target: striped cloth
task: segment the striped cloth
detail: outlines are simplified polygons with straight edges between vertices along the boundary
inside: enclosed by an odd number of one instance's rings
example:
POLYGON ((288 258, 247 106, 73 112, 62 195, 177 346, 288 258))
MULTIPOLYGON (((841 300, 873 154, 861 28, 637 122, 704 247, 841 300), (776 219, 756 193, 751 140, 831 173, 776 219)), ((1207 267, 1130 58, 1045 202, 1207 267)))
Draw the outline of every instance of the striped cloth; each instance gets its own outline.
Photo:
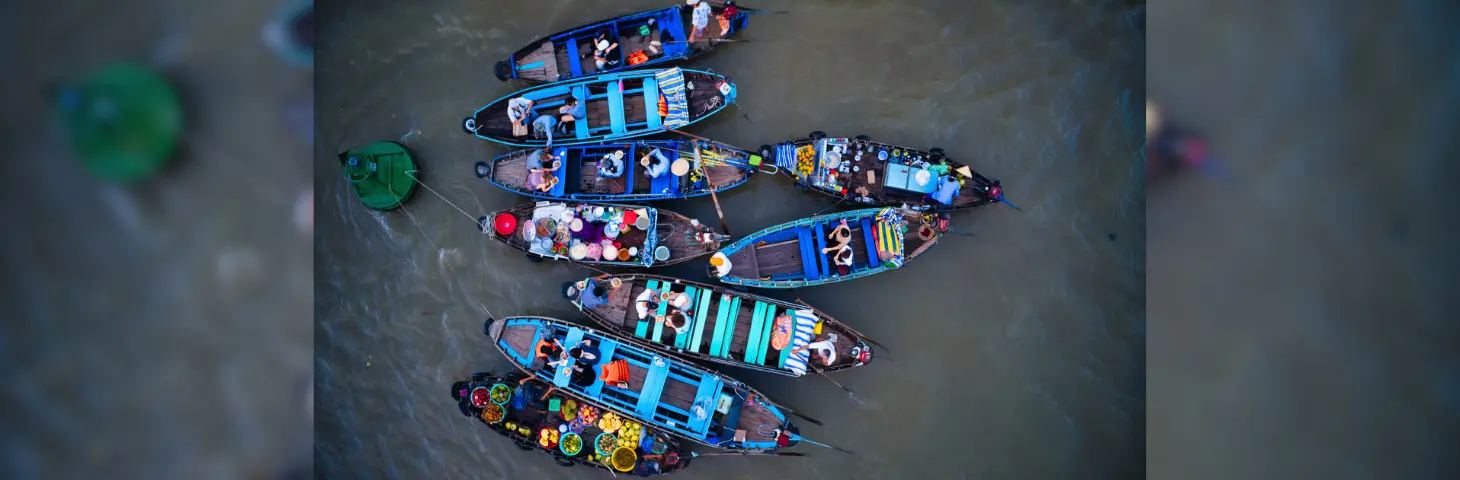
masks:
POLYGON ((886 254, 891 256, 886 262, 893 268, 900 267, 904 261, 903 255, 905 224, 905 220, 901 214, 890 208, 884 208, 876 214, 875 238, 879 255, 886 254))
POLYGON ((793 171, 796 169, 797 160, 795 152, 796 148, 795 144, 790 142, 777 145, 774 149, 775 161, 778 168, 793 171))
POLYGON ((679 67, 659 71, 655 74, 659 90, 665 96, 668 109, 668 114, 663 122, 664 128, 677 128, 689 124, 688 102, 685 90, 683 73, 679 67))
MULTIPOLYGON (((793 349, 808 345, 812 342, 814 327, 818 320, 810 309, 794 310, 795 318, 794 336, 789 347, 793 349)), ((809 350, 802 350, 790 356, 785 362, 785 366, 797 376, 804 375, 807 371, 807 363, 809 359, 809 350)))

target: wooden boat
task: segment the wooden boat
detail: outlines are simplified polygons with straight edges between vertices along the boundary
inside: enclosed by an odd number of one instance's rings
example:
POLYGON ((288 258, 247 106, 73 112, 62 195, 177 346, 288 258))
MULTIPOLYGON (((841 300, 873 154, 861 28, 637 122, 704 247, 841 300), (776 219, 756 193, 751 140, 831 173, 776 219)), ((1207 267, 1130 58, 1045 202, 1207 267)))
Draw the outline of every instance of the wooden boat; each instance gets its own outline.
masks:
POLYGON ((794 180, 798 188, 814 191, 856 204, 907 208, 917 210, 956 211, 999 202, 1014 206, 1004 198, 1000 182, 983 176, 966 165, 947 158, 941 147, 924 151, 872 141, 866 135, 853 138, 829 137, 818 131, 810 133, 809 138, 760 147, 760 155, 773 163, 794 180))
MULTIPOLYGON (((583 447, 576 455, 568 455, 556 447, 549 449, 538 443, 538 432, 543 428, 554 428, 566 422, 561 407, 556 411, 548 409, 548 405, 541 397, 541 390, 533 383, 518 385, 527 375, 518 370, 502 375, 483 373, 473 374, 469 380, 455 382, 451 387, 451 395, 463 415, 475 418, 495 432, 513 440, 518 448, 525 451, 536 451, 550 454, 556 463, 564 467, 583 466, 611 470, 610 466, 595 457, 595 440, 604 431, 594 424, 586 425, 577 433, 583 440, 583 447), (502 405, 503 416, 496 424, 483 418, 483 409, 473 404, 472 393, 477 387, 490 388, 499 383, 514 389, 510 400, 502 405)), ((683 470, 689 466, 694 454, 685 449, 677 438, 646 427, 642 437, 647 440, 635 449, 638 460, 633 472, 647 476, 663 475, 683 470), (665 447, 655 465, 647 464, 645 457, 653 454, 652 442, 662 442, 665 447), (646 450, 642 445, 650 445, 646 450)), ((602 406, 589 402, 579 401, 579 407, 587 404, 603 412, 602 406)))
POLYGON ((635 340, 550 318, 533 316, 519 316, 498 320, 488 319, 483 328, 498 349, 520 368, 552 384, 554 389, 580 401, 597 404, 619 415, 708 447, 747 453, 774 451, 781 447, 795 445, 800 438, 796 425, 788 418, 789 410, 778 405, 761 393, 730 377, 715 373, 669 355, 661 355, 635 340), (537 343, 550 336, 569 348, 589 339, 600 352, 600 364, 593 367, 596 374, 612 361, 625 360, 629 372, 628 388, 608 385, 599 377, 585 388, 569 381, 568 367, 553 369, 534 359, 537 343))
POLYGON ((667 69, 633 70, 588 76, 577 79, 532 87, 501 98, 481 108, 462 122, 465 131, 479 138, 512 146, 531 147, 578 145, 614 141, 650 135, 692 124, 718 112, 736 100, 736 86, 726 77, 712 73, 675 67, 667 69), (558 116, 559 109, 569 97, 577 98, 587 115, 568 125, 566 134, 537 137, 533 135, 529 124, 525 134, 515 134, 508 113, 509 100, 520 97, 533 101, 532 110, 537 114, 558 116), (665 103, 664 116, 658 106, 662 93, 665 103))
POLYGON ((893 269, 919 256, 937 242, 946 229, 946 218, 938 218, 911 210, 885 207, 849 211, 811 217, 771 227, 742 238, 712 255, 708 270, 711 276, 729 284, 765 288, 792 288, 833 283, 862 277, 893 269), (843 273, 832 261, 837 252, 825 252, 831 240, 827 237, 844 219, 850 232, 849 244, 852 263, 843 273))
POLYGON ((691 28, 691 7, 681 3, 679 5, 626 15, 596 22, 554 34, 532 42, 511 54, 505 61, 498 61, 493 72, 500 81, 516 79, 531 83, 546 83, 568 80, 590 75, 663 65, 692 58, 708 52, 747 26, 752 9, 737 7, 739 11, 728 23, 729 31, 722 30, 719 19, 724 12, 724 6, 712 6, 712 19, 703 38, 690 45, 687 41, 691 28), (617 61, 617 65, 606 65, 604 69, 598 69, 594 57, 594 40, 601 31, 607 33, 610 41, 619 44, 610 54, 610 58, 617 61), (641 63, 630 64, 635 52, 643 52, 645 60, 641 63))
POLYGON ((684 357, 788 376, 800 376, 808 373, 808 366, 825 373, 862 366, 873 357, 872 349, 860 333, 809 306, 671 277, 645 274, 626 274, 584 279, 565 291, 574 305, 604 328, 648 342, 652 347, 684 357), (654 319, 656 315, 666 315, 669 305, 661 301, 658 310, 641 319, 635 307, 636 299, 648 289, 656 296, 667 291, 689 295, 689 322, 682 334, 654 319), (810 344, 817 332, 829 336, 834 334, 835 356, 829 367, 820 360, 810 360, 806 349, 791 355, 792 350, 810 344), (773 332, 779 324, 785 328, 786 342, 778 349, 774 347, 773 332))
POLYGON ((534 190, 529 184, 529 167, 539 166, 532 160, 540 148, 518 150, 495 157, 490 164, 482 162, 477 163, 477 175, 488 180, 495 186, 533 198, 595 202, 614 201, 648 201, 689 198, 727 190, 745 184, 762 164, 760 155, 715 142, 692 139, 667 140, 647 140, 597 145, 553 147, 550 152, 563 163, 557 173, 559 181, 548 191, 534 190), (673 169, 657 178, 649 178, 639 160, 654 149, 659 149, 672 164, 684 160, 687 171, 683 176, 673 169), (598 164, 606 155, 618 155, 621 151, 625 170, 619 177, 599 179, 598 164))
POLYGON ((488 236, 518 250, 526 252, 530 258, 546 258, 571 261, 585 264, 636 267, 658 267, 676 264, 711 253, 729 238, 718 234, 710 227, 677 213, 657 208, 609 204, 589 204, 578 202, 537 202, 505 209, 481 218, 479 226, 488 236), (603 246, 604 240, 613 245, 612 249, 603 246), (580 230, 572 230, 575 222, 580 230), (603 255, 615 255, 611 260, 603 255), (647 220, 638 220, 643 215, 647 220))

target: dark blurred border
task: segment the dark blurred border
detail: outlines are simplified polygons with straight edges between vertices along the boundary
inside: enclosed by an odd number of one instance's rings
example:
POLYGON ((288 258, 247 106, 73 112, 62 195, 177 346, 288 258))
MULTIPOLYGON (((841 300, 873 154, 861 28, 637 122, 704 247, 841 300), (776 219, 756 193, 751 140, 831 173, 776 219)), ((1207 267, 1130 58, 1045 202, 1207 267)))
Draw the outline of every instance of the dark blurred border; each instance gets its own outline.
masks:
POLYGON ((1149 5, 1148 89, 1170 121, 1202 133, 1232 178, 1193 172, 1150 186, 1148 198, 1148 310, 1150 321, 1148 383, 1148 471, 1152 478, 1459 478, 1460 369, 1456 234, 1460 232, 1457 156, 1460 152, 1460 30, 1460 3, 1439 1, 1367 2, 1350 1, 1262 2, 1169 1, 1149 5))
POLYGON ((0 245, 4 267, 0 285, 0 365, 7 381, 0 388, 0 478, 76 478, 99 474, 107 478, 275 478, 290 468, 308 475, 311 436, 307 400, 311 371, 312 254, 308 224, 295 225, 296 205, 309 205, 308 128, 312 95, 311 67, 292 64, 264 44, 263 27, 289 2, 193 2, 177 1, 109 2, 21 0, 0 8, 0 136, 6 179, 0 193, 10 220, 0 245), (55 119, 46 88, 120 59, 154 68, 176 88, 184 106, 185 137, 169 166, 151 179, 127 186, 100 181, 77 163, 55 119))

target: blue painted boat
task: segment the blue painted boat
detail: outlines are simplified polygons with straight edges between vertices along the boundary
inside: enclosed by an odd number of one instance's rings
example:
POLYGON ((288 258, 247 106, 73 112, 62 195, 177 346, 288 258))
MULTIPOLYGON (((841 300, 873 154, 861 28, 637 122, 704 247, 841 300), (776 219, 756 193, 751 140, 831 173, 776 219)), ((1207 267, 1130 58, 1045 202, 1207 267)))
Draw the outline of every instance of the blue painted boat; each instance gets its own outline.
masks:
POLYGON ((540 153, 542 148, 518 150, 494 157, 490 165, 480 161, 476 167, 478 177, 485 178, 498 187, 537 199, 595 202, 634 202, 689 198, 727 190, 741 185, 748 181, 762 163, 759 155, 714 142, 675 139, 671 140, 649 140, 595 145, 555 146, 548 150, 560 165, 552 174, 557 179, 546 192, 529 186, 529 172, 531 168, 553 167, 540 153), (671 164, 683 158, 689 171, 684 175, 675 175, 673 169, 651 178, 640 161, 648 154, 656 161, 660 161, 651 154, 657 149, 671 164), (600 162, 621 162, 623 170, 617 177, 601 178, 599 171, 600 162))
POLYGON ((1000 202, 1016 207, 1003 197, 1001 184, 978 173, 969 166, 947 158, 942 148, 933 148, 925 151, 873 141, 864 135, 853 138, 829 137, 817 130, 806 138, 760 147, 759 154, 795 181, 798 188, 812 191, 864 206, 902 207, 922 211, 957 211, 1000 202))
POLYGON ((551 389, 592 404, 599 405, 627 418, 706 446, 746 453, 776 451, 779 432, 789 433, 790 447, 800 439, 797 427, 788 417, 790 411, 772 402, 764 395, 741 382, 668 355, 657 354, 637 341, 547 317, 518 316, 498 320, 488 319, 483 328, 495 346, 519 368, 552 385, 551 389), (538 342, 550 336, 569 349, 587 340, 600 351, 599 363, 593 366, 593 383, 585 386, 570 381, 570 367, 554 368, 535 358, 538 342), (629 389, 606 384, 600 376, 604 368, 620 360, 627 365, 629 389))
POLYGON ((840 282, 892 270, 919 256, 935 244, 946 230, 946 218, 913 210, 887 208, 854 210, 811 217, 771 227, 742 238, 712 255, 708 267, 710 276, 728 284, 764 288, 794 288, 840 282), (838 265, 837 258, 850 259, 850 265, 838 265), (848 229, 839 232, 837 228, 844 220, 848 229))
POLYGON ((724 16, 726 6, 712 6, 712 19, 704 34, 691 45, 687 40, 691 29, 692 7, 682 4, 674 6, 621 16, 588 24, 539 39, 512 53, 507 60, 498 62, 494 68, 494 75, 502 81, 514 79, 532 83, 547 83, 630 69, 663 66, 672 62, 686 60, 710 51, 746 27, 753 10, 741 7, 723 24, 717 20, 724 16), (610 44, 617 44, 604 57, 608 62, 600 69, 595 58, 595 40, 601 33, 610 44), (636 57, 644 60, 634 64, 636 57))
POLYGON ((645 274, 623 274, 584 279, 565 289, 564 294, 580 311, 606 329, 647 342, 653 348, 685 358, 719 363, 773 374, 797 377, 810 373, 839 371, 863 366, 873 358, 872 348, 860 333, 809 305, 788 302, 732 289, 664 276, 645 274), (675 302, 683 302, 683 307, 671 307, 670 302, 659 301, 657 311, 647 311, 641 318, 635 306, 646 290, 652 298, 669 292, 685 296, 684 300, 672 296, 675 302), (686 313, 686 323, 678 330, 655 320, 655 316, 671 315, 670 310, 686 313), (820 352, 813 358, 806 346, 815 341, 829 341, 832 347, 830 357, 820 352))
POLYGON ((466 132, 482 139, 517 147, 565 146, 618 141, 655 134, 689 125, 715 114, 735 101, 737 93, 734 83, 727 77, 709 72, 677 68, 637 70, 603 74, 528 88, 499 99, 479 109, 470 117, 463 120, 463 127, 466 132), (532 121, 539 116, 549 116, 555 120, 562 118, 561 108, 569 98, 577 99, 580 118, 554 127, 545 132, 536 132, 532 121), (531 102, 526 120, 517 126, 509 116, 509 104, 520 98, 531 102))

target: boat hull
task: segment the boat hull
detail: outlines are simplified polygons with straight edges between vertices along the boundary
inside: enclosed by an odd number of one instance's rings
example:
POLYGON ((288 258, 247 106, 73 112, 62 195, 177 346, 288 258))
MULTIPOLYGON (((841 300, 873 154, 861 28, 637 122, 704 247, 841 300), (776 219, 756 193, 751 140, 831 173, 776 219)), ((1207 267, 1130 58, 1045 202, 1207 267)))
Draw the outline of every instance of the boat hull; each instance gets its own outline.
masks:
POLYGON ((602 405, 605 409, 668 433, 708 447, 745 453, 765 452, 778 449, 774 430, 795 431, 795 426, 787 416, 788 411, 742 382, 672 357, 657 354, 636 340, 546 317, 521 316, 488 320, 484 327, 494 346, 519 368, 550 383, 566 396, 602 405), (601 377, 585 386, 571 382, 568 371, 546 366, 545 359, 534 359, 538 342, 550 336, 568 348, 588 339, 601 355, 592 372, 600 375, 607 364, 621 360, 627 369, 626 388, 606 384, 601 377))
MULTIPOLYGON (((532 42, 516 51, 494 67, 494 75, 501 81, 516 80, 532 84, 538 84, 569 80, 586 76, 636 69, 660 67, 687 60, 707 53, 748 26, 750 11, 743 9, 725 24, 730 29, 724 30, 720 22, 713 20, 707 28, 706 37, 692 45, 687 42, 689 12, 683 4, 611 18, 556 33, 532 42), (607 33, 619 45, 610 52, 609 59, 618 62, 600 69, 594 60, 592 42, 601 31, 607 33), (645 52, 643 63, 629 64, 634 52, 645 52)), ((711 7, 716 19, 723 13, 723 7, 711 7)))
POLYGON ((594 202, 645 202, 689 198, 727 191, 746 183, 757 171, 752 163, 759 164, 759 156, 747 151, 730 148, 717 143, 676 140, 649 140, 591 145, 557 146, 549 150, 563 165, 555 174, 560 180, 548 191, 533 189, 529 184, 529 167, 532 157, 540 148, 518 150, 497 156, 489 162, 479 162, 476 167, 477 176, 487 180, 496 187, 529 197, 546 200, 594 202), (689 173, 681 176, 668 172, 657 178, 649 178, 640 162, 642 157, 656 149, 663 153, 667 161, 674 162, 682 158, 691 164, 689 173), (597 167, 603 156, 622 152, 624 172, 615 178, 602 178, 597 167), (703 153, 697 161, 692 154, 696 147, 703 153))
POLYGON ((707 265, 708 274, 724 283, 761 288, 795 288, 847 281, 895 269, 920 256, 937 242, 946 229, 935 214, 926 214, 908 209, 874 208, 834 213, 807 218, 767 228, 738 240, 711 256, 729 265, 722 267, 707 265), (843 250, 829 238, 843 221, 847 222, 847 239, 843 250), (844 256, 851 259, 851 265, 838 266, 835 258, 844 256))
POLYGON ((736 100, 738 91, 729 77, 698 70, 670 68, 625 71, 588 76, 572 80, 530 87, 499 99, 477 110, 463 121, 463 130, 480 139, 517 147, 567 146, 619 141, 651 135, 694 124, 722 110, 736 100), (569 98, 577 99, 582 117, 544 131, 536 131, 533 121, 542 115, 558 119, 565 115, 560 109, 569 98), (517 97, 532 101, 531 113, 518 126, 509 115, 509 101, 517 97), (658 108, 662 92, 665 108, 658 108))
POLYGON ((1002 189, 998 181, 987 178, 966 165, 948 158, 938 149, 922 150, 872 141, 866 138, 825 137, 817 131, 806 138, 762 147, 761 155, 773 163, 800 188, 841 200, 853 205, 899 207, 922 211, 959 211, 999 202, 1002 189), (837 147, 848 153, 840 158, 846 160, 834 162, 838 168, 828 168, 832 163, 828 151, 837 147), (809 151, 810 161, 803 161, 809 151))

